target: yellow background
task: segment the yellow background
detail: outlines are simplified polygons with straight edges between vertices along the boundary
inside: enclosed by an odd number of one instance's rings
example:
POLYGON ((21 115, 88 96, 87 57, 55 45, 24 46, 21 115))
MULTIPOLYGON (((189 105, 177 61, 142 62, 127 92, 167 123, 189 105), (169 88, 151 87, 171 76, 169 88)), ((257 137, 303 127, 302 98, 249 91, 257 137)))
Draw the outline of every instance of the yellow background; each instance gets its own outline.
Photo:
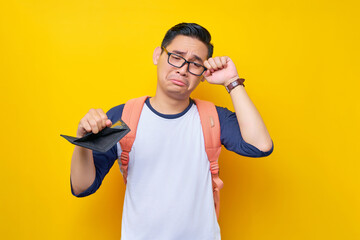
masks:
MULTIPOLYGON (((216 55, 228 55, 234 60, 241 76, 245 78, 246 90, 260 112, 274 141, 275 149, 270 157, 258 159, 242 157, 224 150, 221 156, 221 176, 225 183, 222 193, 220 225, 223 239, 263 240, 272 239, 360 239, 359 119, 359 62, 359 6, 357 1, 310 0, 300 1, 234 1, 168 1, 160 0, 148 1, 32 0, 13 0, 0 2, 1 156, 1 170, 0 239, 120 239, 124 185, 116 162, 96 194, 79 200, 70 194, 70 163, 73 147, 60 134, 75 135, 78 122, 90 108, 103 108, 105 111, 134 97, 155 93, 156 81, 156 69, 152 62, 152 53, 170 27, 180 22, 196 22, 206 27, 212 34, 216 55)), ((202 83, 193 95, 232 109, 231 100, 223 87, 202 83)))

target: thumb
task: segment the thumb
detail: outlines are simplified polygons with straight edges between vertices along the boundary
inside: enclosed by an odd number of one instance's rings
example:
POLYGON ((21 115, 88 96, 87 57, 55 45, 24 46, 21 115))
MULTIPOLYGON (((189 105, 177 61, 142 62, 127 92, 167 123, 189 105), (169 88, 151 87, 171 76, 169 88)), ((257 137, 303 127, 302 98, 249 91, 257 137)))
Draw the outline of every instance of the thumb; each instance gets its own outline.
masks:
POLYGON ((106 125, 107 127, 111 127, 112 123, 110 119, 107 119, 106 121, 106 125))
POLYGON ((203 75, 205 78, 211 76, 211 74, 210 70, 206 70, 203 74, 203 75))

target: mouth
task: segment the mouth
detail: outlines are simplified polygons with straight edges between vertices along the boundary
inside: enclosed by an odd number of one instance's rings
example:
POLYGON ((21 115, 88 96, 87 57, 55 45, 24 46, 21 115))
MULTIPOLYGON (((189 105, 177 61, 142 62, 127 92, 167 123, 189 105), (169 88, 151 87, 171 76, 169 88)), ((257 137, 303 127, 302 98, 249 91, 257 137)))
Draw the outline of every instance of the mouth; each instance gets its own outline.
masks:
POLYGON ((176 85, 181 86, 187 86, 187 82, 183 80, 175 79, 170 79, 171 82, 176 85))

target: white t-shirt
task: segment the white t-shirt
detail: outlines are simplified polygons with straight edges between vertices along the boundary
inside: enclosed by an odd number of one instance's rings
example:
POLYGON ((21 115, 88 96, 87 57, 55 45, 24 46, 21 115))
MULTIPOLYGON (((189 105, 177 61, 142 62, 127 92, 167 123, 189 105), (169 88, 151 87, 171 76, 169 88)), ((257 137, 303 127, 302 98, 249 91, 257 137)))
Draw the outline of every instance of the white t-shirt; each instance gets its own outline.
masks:
MULTIPOLYGON (((154 111, 147 98, 138 127, 137 136, 130 157, 128 173, 128 182, 124 202, 122 225, 122 240, 161 239, 171 240, 176 239, 220 239, 220 232, 216 217, 213 201, 211 178, 208 160, 204 148, 204 141, 197 109, 192 100, 186 110, 176 115, 164 115, 154 111)), ((254 146, 246 142, 242 137, 235 113, 221 107, 216 107, 220 121, 221 135, 220 139, 223 146, 228 150, 247 157, 264 157, 269 155, 273 152, 274 144, 268 152, 263 152, 254 146)), ((75 194, 71 185, 72 194, 77 197, 84 197, 96 192, 101 185, 103 180, 121 153, 120 145, 118 144, 105 153, 93 151, 94 162, 96 169, 96 176, 92 185, 81 193, 75 194)), ((113 123, 121 119, 124 104, 111 108, 106 114, 113 123)))
MULTIPOLYGON (((145 104, 144 105, 138 125, 136 138, 130 153, 130 157, 122 220, 122 240, 221 240, 220 231, 215 211, 212 188, 212 182, 208 159, 205 150, 203 134, 199 116, 196 105, 192 104, 189 110, 182 115, 174 118, 169 115, 162 115, 145 104)), ((116 149, 120 158, 121 150, 119 142, 116 149)))

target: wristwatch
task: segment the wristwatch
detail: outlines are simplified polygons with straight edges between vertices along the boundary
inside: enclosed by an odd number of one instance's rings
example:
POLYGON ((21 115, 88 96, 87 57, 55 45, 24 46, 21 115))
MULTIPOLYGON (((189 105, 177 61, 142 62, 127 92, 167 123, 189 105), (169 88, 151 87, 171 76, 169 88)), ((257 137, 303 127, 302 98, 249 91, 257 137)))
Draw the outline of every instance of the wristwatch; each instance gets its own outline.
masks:
POLYGON ((240 85, 243 85, 241 86, 245 87, 244 83, 245 79, 243 78, 239 78, 235 80, 225 87, 229 94, 231 91, 231 90, 240 85))

